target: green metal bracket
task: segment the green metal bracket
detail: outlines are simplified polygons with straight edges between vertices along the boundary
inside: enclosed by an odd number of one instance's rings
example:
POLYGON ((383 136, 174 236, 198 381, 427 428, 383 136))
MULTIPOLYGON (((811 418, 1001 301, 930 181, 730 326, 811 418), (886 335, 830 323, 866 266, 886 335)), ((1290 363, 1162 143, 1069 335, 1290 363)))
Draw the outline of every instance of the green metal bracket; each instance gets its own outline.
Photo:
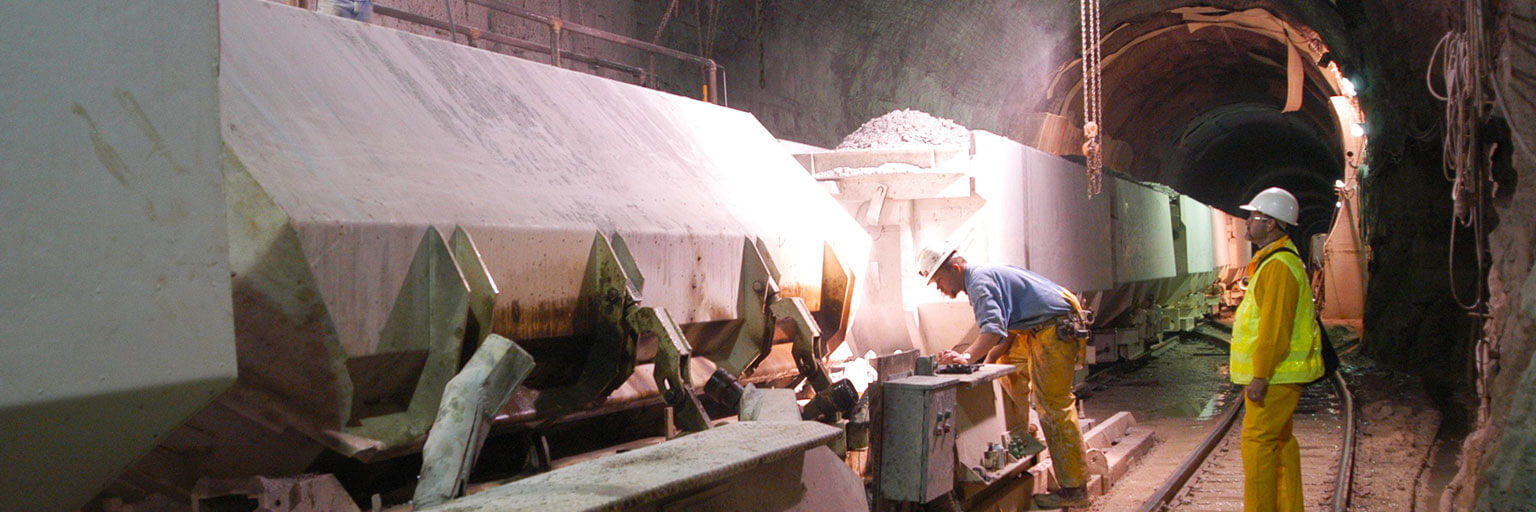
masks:
POLYGON ((638 302, 639 290, 626 273, 624 264, 606 236, 599 232, 595 236, 577 302, 578 327, 591 341, 589 356, 580 376, 573 385, 541 391, 534 405, 540 411, 556 412, 584 408, 605 398, 624 383, 635 368, 637 353, 636 340, 625 332, 625 313, 638 302))
POLYGON ((483 262, 481 254, 471 236, 461 227, 456 227, 449 240, 449 247, 463 277, 469 288, 469 302, 470 324, 466 325, 465 344, 461 353, 461 365, 466 364, 477 349, 493 331, 493 313, 495 301, 499 290, 483 262))
POLYGON ((736 376, 746 375, 767 356, 772 343, 772 326, 768 304, 779 293, 772 264, 752 239, 746 239, 743 246, 742 267, 738 291, 737 317, 742 323, 737 331, 729 351, 716 361, 717 366, 736 376))
MULTIPOLYGON (((381 331, 376 355, 348 359, 347 363, 354 390, 352 422, 345 433, 375 440, 379 443, 378 449, 387 450, 407 445, 426 433, 435 418, 444 387, 457 371, 469 312, 470 290, 446 242, 435 228, 427 227, 389 315, 381 331)), ((366 461, 375 454, 365 451, 348 454, 366 461)))
POLYGON ((426 508, 463 495, 472 469, 491 428, 494 418, 509 400, 513 392, 530 373, 534 365, 533 357, 509 339, 493 334, 486 337, 464 368, 447 383, 435 419, 422 450, 423 466, 416 486, 413 503, 417 509, 426 508))
MULTIPOLYGON (((728 353, 716 361, 717 366, 737 376, 749 375, 770 353, 776 326, 793 338, 792 353, 801 373, 819 394, 832 386, 820 357, 826 353, 820 329, 821 322, 810 313, 803 300, 797 297, 779 296, 778 272, 761 240, 748 239, 744 242, 737 314, 741 324, 728 353)), ((832 305, 834 318, 825 321, 840 327, 843 306, 848 299, 849 279, 841 276, 842 266, 827 246, 824 256, 824 265, 834 265, 836 272, 824 271, 823 284, 824 306, 832 305), (830 281, 835 289, 825 289, 830 281)))
POLYGON ((802 376, 808 379, 813 389, 820 393, 825 392, 832 384, 821 359, 825 351, 822 345, 820 329, 802 299, 795 297, 780 297, 769 306, 777 325, 792 335, 792 354, 802 376))
POLYGON ((641 338, 658 343, 654 377, 666 403, 677 411, 682 427, 690 432, 706 430, 710 420, 692 391, 688 367, 691 348, 681 330, 665 309, 641 306, 644 279, 623 239, 616 234, 610 238, 597 232, 578 300, 578 317, 592 343, 587 362, 576 384, 542 392, 534 405, 542 411, 566 410, 583 407, 604 399, 627 380, 634 371, 641 338))
POLYGON ((639 307, 632 309, 626 318, 626 323, 637 340, 653 338, 658 348, 655 358, 653 376, 664 401, 674 409, 679 424, 685 432, 698 432, 709 429, 710 419, 692 390, 689 366, 691 349, 680 329, 665 308, 639 307))

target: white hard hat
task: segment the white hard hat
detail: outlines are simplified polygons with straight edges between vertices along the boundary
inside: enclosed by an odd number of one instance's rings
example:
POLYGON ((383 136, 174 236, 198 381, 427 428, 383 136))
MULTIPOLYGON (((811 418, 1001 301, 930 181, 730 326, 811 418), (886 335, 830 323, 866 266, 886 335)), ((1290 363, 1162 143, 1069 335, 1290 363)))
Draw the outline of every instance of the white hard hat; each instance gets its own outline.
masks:
POLYGON ((926 283, 932 283, 936 273, 958 250, 955 246, 946 242, 941 244, 925 247, 919 254, 917 262, 918 274, 926 279, 926 283))
POLYGON ((1270 187, 1260 192, 1247 204, 1240 206, 1242 210, 1255 211, 1276 219, 1293 226, 1297 224, 1298 216, 1298 202, 1292 194, 1279 187, 1270 187))

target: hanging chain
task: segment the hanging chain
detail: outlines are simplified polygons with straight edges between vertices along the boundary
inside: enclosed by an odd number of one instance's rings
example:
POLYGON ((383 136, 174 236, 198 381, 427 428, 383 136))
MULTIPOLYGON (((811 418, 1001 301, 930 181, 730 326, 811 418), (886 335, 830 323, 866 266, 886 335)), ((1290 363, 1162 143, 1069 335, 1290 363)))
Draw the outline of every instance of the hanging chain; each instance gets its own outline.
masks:
POLYGON ((1082 29, 1082 42, 1081 46, 1083 85, 1083 125, 1084 141, 1082 150, 1086 160, 1086 169, 1088 181, 1088 194, 1090 198, 1102 191, 1103 143, 1102 126, 1101 49, 1100 20, 1100 9, 1099 0, 1080 0, 1080 18, 1082 29))

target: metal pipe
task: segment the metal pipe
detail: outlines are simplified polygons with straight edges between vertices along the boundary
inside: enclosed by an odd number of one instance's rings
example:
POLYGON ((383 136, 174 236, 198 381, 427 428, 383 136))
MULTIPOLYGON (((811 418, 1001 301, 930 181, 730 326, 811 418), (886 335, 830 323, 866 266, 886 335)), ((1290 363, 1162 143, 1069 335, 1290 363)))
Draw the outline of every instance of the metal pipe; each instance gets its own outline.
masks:
MULTIPOLYGON (((683 60, 705 65, 714 65, 714 61, 710 59, 598 29, 568 22, 562 22, 564 29, 592 37, 683 60)), ((558 18, 538 13, 509 4, 499 0, 466 0, 472 3, 515 16, 549 25, 556 23, 558 18)))
POLYGON ((719 104, 720 95, 717 89, 717 75, 723 74, 722 67, 712 59, 692 54, 614 33, 578 24, 566 22, 559 18, 535 12, 497 0, 466 0, 466 1, 507 14, 551 26, 557 31, 568 30, 602 40, 681 60, 698 64, 703 67, 708 75, 706 79, 708 94, 704 100, 719 104))
POLYGON ((1174 476, 1167 481, 1138 509, 1142 512, 1161 512, 1165 506, 1194 474, 1231 428, 1243 407, 1243 398, 1240 390, 1237 401, 1228 408, 1216 428, 1211 431, 1194 452, 1190 454, 1175 472, 1174 476))
MULTIPOLYGON (((374 5, 374 13, 442 30, 455 30, 474 39, 478 38, 533 52, 547 54, 551 52, 551 48, 545 45, 490 32, 484 32, 477 28, 459 25, 451 28, 444 22, 425 16, 383 6, 374 5)), ((578 54, 562 49, 559 53, 563 58, 627 73, 641 79, 646 76, 646 72, 641 68, 599 58, 578 54)))
POLYGON ((1352 394, 1348 389, 1341 373, 1335 372, 1333 376, 1333 383, 1340 395, 1343 403, 1345 422, 1344 442, 1342 446, 1332 505, 1333 512, 1343 512, 1347 510, 1350 499, 1354 452, 1353 454, 1355 431, 1354 404, 1352 394))
POLYGON ((717 84, 717 76, 718 66, 711 60, 706 66, 708 95, 705 99, 711 103, 720 104, 719 98, 720 96, 717 84))
MULTIPOLYGON (((447 22, 450 28, 449 39, 452 42, 456 42, 456 29, 457 25, 454 19, 452 8, 451 0, 444 0, 444 4, 446 12, 447 22)), ((472 43, 472 37, 466 37, 472 43)))
POLYGON ((562 36, 562 28, 560 20, 556 20, 550 25, 551 37, 551 61, 554 66, 561 67, 561 63, 560 52, 562 36))

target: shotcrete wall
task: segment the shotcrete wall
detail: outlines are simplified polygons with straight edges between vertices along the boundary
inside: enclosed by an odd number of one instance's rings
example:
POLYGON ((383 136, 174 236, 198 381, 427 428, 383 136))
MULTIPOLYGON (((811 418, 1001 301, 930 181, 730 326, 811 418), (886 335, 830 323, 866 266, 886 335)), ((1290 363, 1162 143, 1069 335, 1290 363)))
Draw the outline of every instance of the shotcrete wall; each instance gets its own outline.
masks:
POLYGON ((731 106, 752 111, 778 137, 832 147, 866 120, 900 108, 913 108, 955 120, 963 125, 1008 136, 1043 97, 1052 71, 1078 53, 1078 10, 1076 2, 987 0, 960 2, 786 0, 766 3, 762 10, 738 9, 733 32, 722 36, 719 60, 732 71, 731 106))

